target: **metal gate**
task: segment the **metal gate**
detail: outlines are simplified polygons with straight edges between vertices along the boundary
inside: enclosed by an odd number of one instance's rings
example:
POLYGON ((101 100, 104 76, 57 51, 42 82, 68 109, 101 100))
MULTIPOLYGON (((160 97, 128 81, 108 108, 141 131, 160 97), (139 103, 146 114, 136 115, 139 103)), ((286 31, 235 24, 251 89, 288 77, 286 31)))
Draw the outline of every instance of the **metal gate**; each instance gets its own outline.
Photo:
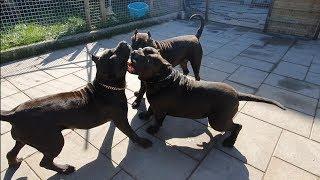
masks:
POLYGON ((202 1, 194 0, 185 0, 185 5, 186 11, 193 12, 198 12, 205 14, 207 13, 207 17, 209 21, 213 21, 223 23, 248 27, 260 29, 264 29, 265 23, 268 15, 269 9, 272 3, 272 0, 200 0, 202 1))

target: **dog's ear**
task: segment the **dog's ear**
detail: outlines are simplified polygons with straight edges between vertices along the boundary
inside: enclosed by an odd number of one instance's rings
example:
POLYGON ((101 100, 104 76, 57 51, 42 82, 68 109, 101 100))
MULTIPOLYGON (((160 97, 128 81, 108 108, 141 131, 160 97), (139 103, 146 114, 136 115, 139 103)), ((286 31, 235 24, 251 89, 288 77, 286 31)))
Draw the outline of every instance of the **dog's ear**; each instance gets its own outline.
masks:
POLYGON ((157 54, 150 54, 146 55, 146 56, 149 62, 150 61, 155 62, 160 64, 160 63, 165 65, 167 66, 171 66, 171 65, 168 61, 163 58, 162 57, 161 55, 157 54))
POLYGON ((148 38, 151 39, 151 34, 149 30, 147 33, 148 34, 148 38))
POLYGON ((134 34, 135 35, 137 35, 138 31, 139 30, 135 29, 134 34))
POLYGON ((91 55, 92 62, 93 60, 96 64, 98 62, 100 58, 94 55, 91 55))

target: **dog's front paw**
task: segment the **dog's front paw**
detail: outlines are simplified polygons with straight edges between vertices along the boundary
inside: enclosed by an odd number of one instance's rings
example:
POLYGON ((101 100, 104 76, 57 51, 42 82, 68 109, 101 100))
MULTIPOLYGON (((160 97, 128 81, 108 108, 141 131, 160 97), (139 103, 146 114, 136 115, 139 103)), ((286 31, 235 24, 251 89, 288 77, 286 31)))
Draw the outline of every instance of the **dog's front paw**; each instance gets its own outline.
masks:
POLYGON ((152 146, 152 142, 148 139, 142 138, 141 137, 138 143, 138 144, 144 148, 148 148, 152 146))
POLYGON ((140 101, 135 100, 132 104, 132 108, 135 109, 137 109, 140 105, 140 101))
POLYGON ((139 115, 138 115, 140 119, 147 120, 150 118, 150 114, 146 111, 144 112, 139 113, 139 115))
POLYGON ((232 148, 234 145, 235 144, 235 140, 227 138, 223 141, 222 145, 225 147, 232 148))
POLYGON ((135 97, 139 96, 140 92, 141 91, 135 91, 134 94, 134 96, 137 96, 135 97))
POLYGON ((9 167, 12 168, 16 168, 20 167, 21 164, 23 160, 22 158, 17 158, 13 160, 9 160, 11 161, 8 160, 8 161, 9 167))
POLYGON ((155 126, 149 126, 146 131, 150 134, 152 135, 158 132, 159 130, 159 128, 155 126))
POLYGON ((60 173, 63 174, 67 175, 73 173, 75 171, 75 167, 70 165, 66 165, 66 167, 67 168, 63 169, 64 170, 60 173))

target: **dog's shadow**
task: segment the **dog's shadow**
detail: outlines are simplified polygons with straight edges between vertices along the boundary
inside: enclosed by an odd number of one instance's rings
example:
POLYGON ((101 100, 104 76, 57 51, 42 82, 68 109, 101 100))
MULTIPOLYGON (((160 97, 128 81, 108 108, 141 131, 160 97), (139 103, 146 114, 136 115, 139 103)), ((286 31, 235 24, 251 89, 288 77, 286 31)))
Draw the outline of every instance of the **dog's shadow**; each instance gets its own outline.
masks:
MULTIPOLYGON (((213 136, 206 126, 195 132, 175 133, 171 133, 163 139, 168 140, 174 138, 186 138, 195 137, 200 135, 204 133, 211 139, 207 142, 203 142, 199 143, 200 148, 194 148, 186 146, 173 146, 169 145, 162 140, 163 137, 156 136, 155 138, 152 138, 153 143, 157 142, 156 146, 151 147, 151 149, 144 149, 135 146, 139 145, 132 143, 130 140, 127 149, 127 151, 118 166, 112 159, 112 153, 111 149, 112 147, 115 130, 115 125, 111 122, 108 130, 107 128, 107 133, 101 146, 100 152, 97 158, 93 161, 92 161, 78 169, 73 174, 65 176, 56 174, 48 179, 105 179, 112 178, 111 175, 121 170, 121 167, 125 167, 128 162, 138 158, 145 159, 143 155, 145 153, 149 154, 155 152, 152 148, 163 148, 181 151, 182 152, 190 152, 193 154, 199 153, 205 151, 208 153, 215 147, 219 147, 218 143, 220 143, 225 138, 224 135, 220 134, 213 136), (105 167, 108 169, 103 169, 100 167, 105 167), (105 160, 107 161, 101 161, 101 159, 105 160), (142 157, 136 157, 137 155, 142 157)), ((238 162, 238 164, 232 165, 234 167, 226 167, 229 169, 231 168, 233 172, 239 173, 240 179, 249 179, 249 174, 247 169, 243 162, 240 167, 238 162)), ((151 124, 148 121, 137 130, 139 135, 139 136, 146 137, 144 133, 146 127, 147 127, 151 124)), ((137 114, 133 118, 130 125, 141 123, 137 114)), ((153 164, 144 163, 144 169, 152 168, 153 164)), ((237 154, 237 156, 241 155, 245 159, 237 149, 233 148, 232 151, 237 154)), ((142 104, 139 108, 140 112, 147 108, 143 105, 146 103, 142 103, 142 104)), ((160 129, 159 134, 163 129, 165 132, 164 127, 160 129)), ((137 164, 137 166, 141 166, 141 164, 137 164)), ((158 156, 155 154, 151 156, 158 156)), ((174 128, 180 128, 178 127, 171 127, 174 128)), ((167 119, 168 121, 171 119, 167 119)), ((140 161, 136 161, 137 163, 140 161)))

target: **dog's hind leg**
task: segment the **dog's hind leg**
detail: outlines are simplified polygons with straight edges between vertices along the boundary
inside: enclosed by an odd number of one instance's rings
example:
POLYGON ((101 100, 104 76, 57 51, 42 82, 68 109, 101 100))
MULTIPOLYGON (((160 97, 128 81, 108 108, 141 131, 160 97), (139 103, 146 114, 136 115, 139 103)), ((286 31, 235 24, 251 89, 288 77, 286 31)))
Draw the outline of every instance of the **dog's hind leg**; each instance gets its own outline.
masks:
POLYGON ((139 115, 138 115, 140 119, 147 120, 151 119, 150 118, 153 114, 153 112, 150 106, 149 106, 148 110, 143 112, 139 113, 139 115))
POLYGON ((184 62, 180 63, 180 66, 183 71, 184 76, 185 75, 188 75, 189 73, 189 71, 187 65, 187 61, 182 61, 184 62))
POLYGON ((195 78, 195 80, 200 81, 200 77, 199 72, 200 74, 200 70, 202 55, 200 56, 193 55, 192 59, 190 59, 190 61, 193 71, 195 78))
POLYGON ((223 146, 228 147, 233 147, 240 131, 242 129, 242 125, 234 123, 233 123, 231 128, 229 130, 231 131, 231 135, 224 140, 223 142, 223 146))
POLYGON ((164 119, 165 119, 166 115, 165 113, 154 113, 155 120, 155 124, 152 125, 148 127, 146 131, 150 134, 152 134, 152 135, 158 132, 163 123, 164 119))
POLYGON ((135 101, 132 103, 132 108, 136 109, 137 108, 138 108, 142 100, 143 96, 144 95, 146 91, 146 87, 145 83, 141 81, 141 85, 139 91, 135 92, 134 94, 136 97, 135 101))
POLYGON ((64 138, 61 132, 50 132, 52 133, 47 133, 47 135, 43 140, 45 141, 42 141, 36 145, 38 150, 43 153, 44 157, 42 159, 40 163, 40 166, 57 172, 63 174, 69 174, 75 171, 75 167, 72 166, 67 164, 63 165, 57 164, 53 162, 54 158, 56 158, 60 153, 64 145, 64 138))
POLYGON ((25 145, 24 143, 20 141, 16 141, 15 144, 15 145, 12 150, 8 152, 6 156, 8 160, 9 167, 13 167, 18 166, 21 164, 22 160, 21 158, 17 159, 17 156, 19 152, 25 145))

